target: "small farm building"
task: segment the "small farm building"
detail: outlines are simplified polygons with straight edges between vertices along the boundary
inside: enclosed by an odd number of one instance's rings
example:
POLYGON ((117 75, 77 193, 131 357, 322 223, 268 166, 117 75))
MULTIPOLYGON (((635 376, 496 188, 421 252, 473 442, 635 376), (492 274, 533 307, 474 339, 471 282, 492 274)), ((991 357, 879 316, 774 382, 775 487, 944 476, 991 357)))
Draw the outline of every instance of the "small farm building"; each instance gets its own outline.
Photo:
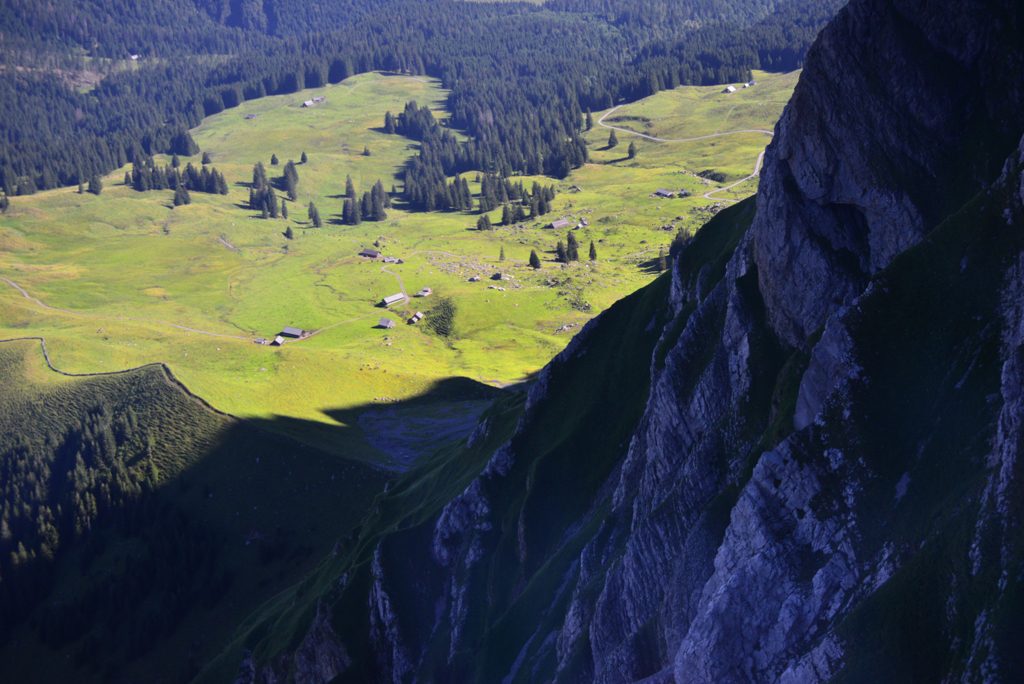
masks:
POLYGON ((389 329, 395 327, 396 324, 393 320, 385 318, 381 318, 378 324, 379 328, 389 329))
POLYGON ((659 197, 666 198, 670 198, 674 197, 676 193, 672 191, 666 189, 658 188, 654 194, 659 197))
POLYGON ((273 344, 274 346, 278 346, 282 345, 285 341, 283 337, 279 335, 274 338, 273 344))
POLYGON ((367 248, 362 250, 359 255, 367 258, 374 259, 379 258, 381 254, 380 252, 374 249, 367 248))
POLYGON ((397 293, 386 297, 382 300, 382 306, 388 307, 397 303, 404 301, 405 295, 401 293, 397 293))
POLYGON ((423 288, 415 294, 418 297, 425 297, 430 295, 433 291, 431 287, 428 286, 423 288))
POLYGON ((417 311, 408 321, 409 324, 415 324, 419 322, 425 315, 421 312, 417 311))
POLYGON ((737 89, 736 88, 735 86, 730 85, 725 88, 722 92, 728 94, 735 93, 737 89))
POLYGON ((255 114, 249 114, 244 118, 247 120, 251 120, 257 118, 257 115, 255 114))
POLYGON ((303 102, 302 107, 306 108, 310 108, 315 106, 315 102, 312 100, 307 100, 303 102))
POLYGON ((545 227, 549 229, 559 230, 560 229, 567 228, 571 223, 566 219, 559 219, 548 224, 545 227))
POLYGON ((261 345, 266 345, 268 341, 264 338, 255 338, 254 343, 261 345))
POLYGON ((285 326, 281 332, 281 335, 287 337, 298 338, 302 336, 303 330, 298 328, 285 326))

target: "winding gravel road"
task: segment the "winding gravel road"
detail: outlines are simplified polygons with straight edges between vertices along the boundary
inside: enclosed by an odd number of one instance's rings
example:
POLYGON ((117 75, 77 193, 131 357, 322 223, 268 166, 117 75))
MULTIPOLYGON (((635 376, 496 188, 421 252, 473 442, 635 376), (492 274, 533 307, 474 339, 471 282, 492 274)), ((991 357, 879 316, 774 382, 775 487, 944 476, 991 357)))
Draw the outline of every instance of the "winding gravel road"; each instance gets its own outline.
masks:
MULTIPOLYGON (((676 143, 689 142, 743 133, 760 133, 774 136, 773 131, 761 129, 745 129, 733 131, 719 132, 707 135, 681 139, 668 139, 652 136, 604 123, 604 119, 624 105, 614 107, 600 117, 597 122, 600 126, 654 141, 676 143)), ((716 198, 712 195, 728 190, 753 178, 759 174, 762 165, 764 154, 764 150, 758 155, 752 174, 728 186, 710 191, 700 196, 706 199, 721 201, 735 202, 738 201, 726 198, 716 198)))

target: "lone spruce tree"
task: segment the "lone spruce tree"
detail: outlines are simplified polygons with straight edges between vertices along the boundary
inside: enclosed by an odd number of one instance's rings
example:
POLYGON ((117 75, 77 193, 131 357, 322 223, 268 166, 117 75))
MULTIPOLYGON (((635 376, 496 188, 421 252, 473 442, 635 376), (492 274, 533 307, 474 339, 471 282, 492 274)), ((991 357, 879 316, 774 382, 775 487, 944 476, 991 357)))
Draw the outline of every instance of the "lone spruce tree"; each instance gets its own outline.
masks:
POLYGON ((505 261, 506 259, 505 252, 503 244, 500 249, 499 260, 500 261, 505 261))
POLYGON ((593 240, 590 242, 589 255, 589 261, 597 261, 597 252, 595 244, 593 240))
POLYGON ((578 253, 579 245, 574 233, 570 231, 567 236, 567 247, 566 251, 567 261, 578 261, 579 257, 578 253))
POLYGON ((609 135, 608 144, 608 148, 613 148, 617 146, 618 142, 616 134, 614 128, 609 135))
POLYGON ((307 152, 303 151, 301 157, 301 163, 304 164, 308 162, 308 158, 306 153, 307 152))
POLYGON ((102 180, 97 176, 93 176, 89 183, 88 188, 88 192, 98 196, 102 193, 103 187, 102 180))
POLYGON ((538 255, 535 250, 531 250, 529 260, 529 264, 532 268, 537 269, 541 269, 541 263, 538 255))
POLYGON ((634 159, 637 154, 637 148, 634 142, 631 141, 628 148, 628 159, 634 159))

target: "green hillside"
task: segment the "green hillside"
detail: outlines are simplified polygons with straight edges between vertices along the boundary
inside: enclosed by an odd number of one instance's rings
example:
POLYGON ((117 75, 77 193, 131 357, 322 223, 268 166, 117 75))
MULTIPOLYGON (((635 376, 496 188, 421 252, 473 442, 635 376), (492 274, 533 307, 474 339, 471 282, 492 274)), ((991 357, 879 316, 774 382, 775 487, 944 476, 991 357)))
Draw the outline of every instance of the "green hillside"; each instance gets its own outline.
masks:
POLYGON ((115 375, 71 378, 48 369, 38 340, 0 342, 0 445, 0 483, 3 499, 0 544, 0 627, 14 637, 0 653, 4 681, 109 681, 120 678, 175 682, 200 668, 244 617, 258 605, 305 576, 330 549, 335 539, 357 522, 385 481, 380 473, 271 434, 217 412, 187 392, 160 364, 115 375))

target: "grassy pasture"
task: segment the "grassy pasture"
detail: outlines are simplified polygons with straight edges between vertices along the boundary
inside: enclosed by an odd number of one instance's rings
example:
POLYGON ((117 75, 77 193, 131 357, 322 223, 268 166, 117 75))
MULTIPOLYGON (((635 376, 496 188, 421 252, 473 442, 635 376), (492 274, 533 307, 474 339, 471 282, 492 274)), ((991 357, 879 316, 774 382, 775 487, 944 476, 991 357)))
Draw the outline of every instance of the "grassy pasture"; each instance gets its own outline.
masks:
MULTIPOLYGON (((754 193, 756 178, 708 199, 700 196, 748 176, 769 135, 745 133, 683 143, 656 142, 619 132, 619 146, 605 150, 609 130, 597 125, 587 133, 593 160, 562 181, 552 212, 542 220, 482 233, 475 230, 476 212, 426 214, 404 211, 398 201, 384 222, 345 226, 339 223, 347 174, 360 194, 378 180, 402 190, 396 174, 418 144, 380 131, 385 111, 399 112, 410 99, 431 106, 442 121, 444 94, 435 80, 373 74, 360 75, 334 86, 253 101, 204 120, 192 136, 230 183, 227 197, 193 192, 191 205, 173 209, 170 191, 138 193, 123 185, 124 168, 107 177, 100 197, 65 188, 17 198, 0 221, 0 273, 52 309, 43 308, 0 280, 0 337, 44 335, 56 366, 74 373, 119 370, 158 360, 166 362, 184 383, 219 409, 255 420, 330 452, 378 461, 386 457, 363 443, 350 408, 423 395, 445 377, 463 376, 493 384, 514 382, 536 371, 566 344, 579 325, 655 277, 658 258, 679 228, 695 232, 722 205, 754 193), (245 207, 254 162, 263 161, 272 180, 290 158, 299 165, 299 202, 288 202, 289 220, 263 220, 245 207), (404 321, 417 310, 429 311, 431 298, 384 311, 375 302, 400 290, 397 275, 410 295, 427 284, 459 304, 455 339, 446 340, 404 321), (593 239, 599 260, 563 266, 554 262, 555 236, 541 225, 560 217, 589 221, 576 232, 584 258, 593 239), (271 337, 287 324, 321 333, 277 348, 254 345, 253 337, 271 337), (377 242, 406 263, 387 266, 358 259, 356 252, 377 242), (647 196, 659 187, 688 190, 693 197, 660 201, 647 196), (728 179, 721 185, 695 176, 705 168, 720 171, 728 179), (305 210, 314 201, 326 225, 314 230, 305 210), (524 264, 532 248, 545 264, 537 273, 524 264), (487 280, 498 269, 515 275, 513 283, 487 280), (328 99, 313 109, 300 108, 301 102, 320 94, 328 99), (391 331, 374 328, 385 315, 400 324, 391 331), (630 161, 625 150, 634 138, 640 154, 630 161), (573 298, 591 303, 589 312, 570 307, 573 298), (282 166, 268 164, 275 153, 282 166), (502 247, 509 261, 497 261, 502 247), (296 238, 283 237, 290 225, 296 238)), ((618 109, 610 118, 640 113, 652 121, 641 132, 659 136, 772 127, 782 105, 759 106, 761 100, 783 101, 797 76, 757 75, 763 86, 727 96, 717 88, 682 87, 618 109)), ((468 175, 472 192, 479 190, 473 173, 468 175)))

